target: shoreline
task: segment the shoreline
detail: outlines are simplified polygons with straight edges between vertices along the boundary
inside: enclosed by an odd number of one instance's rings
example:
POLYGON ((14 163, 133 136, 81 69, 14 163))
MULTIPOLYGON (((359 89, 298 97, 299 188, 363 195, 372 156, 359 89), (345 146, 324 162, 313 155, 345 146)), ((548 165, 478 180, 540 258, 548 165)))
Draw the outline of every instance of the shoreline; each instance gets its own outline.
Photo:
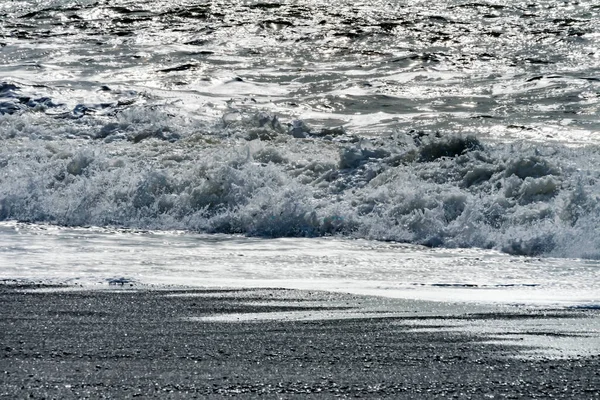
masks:
POLYGON ((55 285, 0 284, 0 312, 3 328, 0 332, 0 397, 7 398, 150 398, 198 398, 228 396, 286 398, 368 397, 373 398, 528 398, 533 397, 596 398, 600 384, 600 350, 594 347, 600 340, 600 310, 480 306, 380 298, 315 291, 280 289, 212 289, 172 287, 157 288, 112 286, 104 289, 55 290, 55 285))

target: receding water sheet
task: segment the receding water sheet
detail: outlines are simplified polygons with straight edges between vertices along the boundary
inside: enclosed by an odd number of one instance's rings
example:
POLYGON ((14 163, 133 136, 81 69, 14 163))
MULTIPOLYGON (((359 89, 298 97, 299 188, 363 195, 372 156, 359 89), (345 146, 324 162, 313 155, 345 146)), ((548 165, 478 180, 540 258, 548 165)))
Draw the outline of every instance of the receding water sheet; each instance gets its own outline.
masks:
POLYGON ((447 301, 489 302, 507 304, 527 304, 594 307, 600 303, 600 269, 596 261, 561 258, 537 258, 509 255, 496 251, 472 249, 434 249, 413 245, 344 238, 292 238, 270 239, 179 232, 118 230, 102 228, 65 228, 53 226, 12 223, 1 223, 0 228, 0 252, 1 278, 15 278, 102 287, 144 284, 214 287, 275 287, 324 290, 392 297, 447 301))

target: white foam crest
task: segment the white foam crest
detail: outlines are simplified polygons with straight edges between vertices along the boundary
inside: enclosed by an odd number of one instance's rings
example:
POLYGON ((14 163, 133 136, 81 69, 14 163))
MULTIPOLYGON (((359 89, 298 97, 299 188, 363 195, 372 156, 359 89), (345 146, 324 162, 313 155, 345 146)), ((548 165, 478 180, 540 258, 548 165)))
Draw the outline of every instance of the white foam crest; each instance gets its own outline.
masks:
POLYGON ((125 110, 107 124, 66 124, 69 129, 87 134, 74 134, 72 140, 49 140, 65 132, 56 124, 41 126, 37 115, 16 119, 11 115, 3 116, 2 145, 0 149, 0 219, 45 222, 73 226, 120 226, 136 228, 193 230, 275 237, 338 235, 423 244, 430 246, 492 248, 515 254, 599 258, 600 178, 595 169, 599 155, 596 147, 573 149, 559 145, 503 144, 481 143, 473 137, 454 135, 431 135, 416 132, 385 135, 370 139, 353 137, 342 130, 316 130, 301 122, 287 123, 265 113, 239 116, 210 126, 141 107, 125 110), (99 138, 97 133, 110 129, 129 135, 119 141, 117 132, 99 138), (15 129, 28 134, 13 135, 15 129))

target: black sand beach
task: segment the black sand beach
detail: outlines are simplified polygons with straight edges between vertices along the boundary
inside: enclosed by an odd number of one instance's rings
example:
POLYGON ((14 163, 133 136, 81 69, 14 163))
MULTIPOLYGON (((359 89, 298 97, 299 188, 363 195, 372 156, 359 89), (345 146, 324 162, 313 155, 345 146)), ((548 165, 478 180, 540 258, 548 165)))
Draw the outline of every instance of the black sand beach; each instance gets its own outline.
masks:
MULTIPOLYGON (((395 305, 385 313, 386 302, 379 311, 361 313, 365 304, 375 300, 349 295, 283 290, 226 290, 122 288, 106 290, 52 290, 34 285, 10 284, 0 286, 0 397, 9 399, 130 398, 198 398, 230 396, 249 398, 320 398, 349 397, 409 399, 447 398, 474 399, 497 398, 600 398, 600 358, 594 354, 556 358, 543 356, 527 357, 526 348, 473 332, 449 330, 445 321, 491 324, 509 320, 517 325, 537 319, 571 321, 575 318, 598 322, 600 310, 527 310, 517 307, 486 311, 467 307, 453 314, 446 311, 427 310, 428 303, 389 301, 395 305), (282 318, 268 318, 269 313, 278 313, 282 318)), ((537 332, 542 348, 546 339, 566 334, 547 331, 537 332)))

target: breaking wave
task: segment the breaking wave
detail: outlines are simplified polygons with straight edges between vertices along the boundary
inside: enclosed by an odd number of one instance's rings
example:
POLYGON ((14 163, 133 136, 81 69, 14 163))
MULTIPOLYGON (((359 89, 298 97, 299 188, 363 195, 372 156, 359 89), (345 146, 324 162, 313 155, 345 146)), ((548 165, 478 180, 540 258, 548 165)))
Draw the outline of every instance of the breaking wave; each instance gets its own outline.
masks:
POLYGON ((271 113, 230 110, 217 122, 198 121, 168 106, 109 104, 66 109, 49 99, 20 98, 17 86, 3 83, 0 124, 0 220, 14 220, 74 226, 112 226, 149 229, 177 229, 274 237, 337 235, 447 247, 475 247, 496 249, 513 254, 592 258, 600 258, 599 154, 596 146, 573 148, 561 144, 503 143, 487 141, 465 133, 408 131, 381 132, 371 137, 353 135, 340 127, 315 128, 303 121, 284 121, 271 113))

